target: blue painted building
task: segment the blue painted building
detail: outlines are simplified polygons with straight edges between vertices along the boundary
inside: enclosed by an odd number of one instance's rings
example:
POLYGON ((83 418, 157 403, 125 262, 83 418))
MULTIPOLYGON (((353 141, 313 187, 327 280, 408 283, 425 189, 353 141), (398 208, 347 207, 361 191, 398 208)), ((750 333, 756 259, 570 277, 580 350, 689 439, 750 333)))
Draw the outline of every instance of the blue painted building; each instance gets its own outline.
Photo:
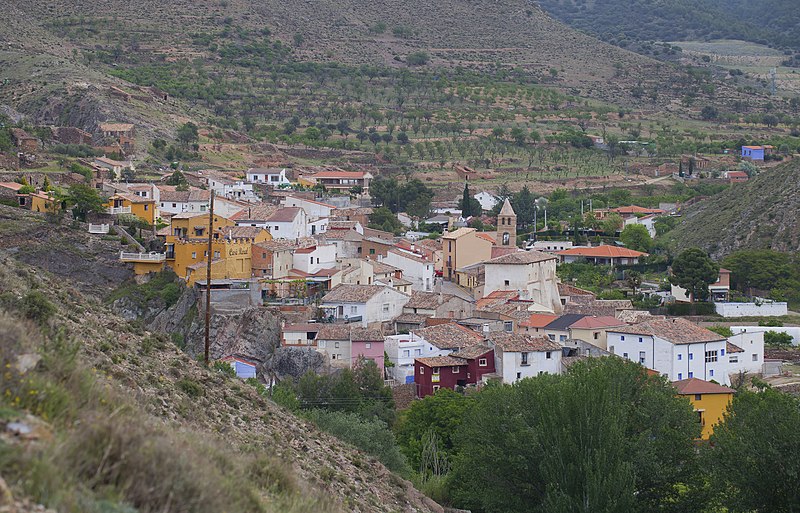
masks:
POLYGON ((230 364, 234 369, 237 377, 243 379, 252 378, 256 378, 256 369, 257 363, 255 362, 246 360, 240 357, 229 356, 221 359, 221 360, 230 364))
POLYGON ((763 146, 742 146, 741 151, 741 157, 744 158, 755 161, 764 161, 765 149, 763 146))

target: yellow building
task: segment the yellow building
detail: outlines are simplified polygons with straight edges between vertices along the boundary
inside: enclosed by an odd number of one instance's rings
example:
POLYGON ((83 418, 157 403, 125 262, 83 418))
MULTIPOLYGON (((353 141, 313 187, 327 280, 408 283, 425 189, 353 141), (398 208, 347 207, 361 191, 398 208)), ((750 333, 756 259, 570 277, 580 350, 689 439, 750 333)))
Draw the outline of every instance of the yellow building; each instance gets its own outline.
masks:
POLYGON ((712 433, 714 426, 721 422, 728 407, 732 400, 735 390, 730 388, 696 378, 687 379, 673 382, 680 396, 688 397, 693 406, 702 427, 701 439, 708 440, 712 433))
MULTIPOLYGON (((173 216, 170 232, 166 239, 166 262, 178 276, 186 280, 189 286, 199 279, 204 280, 206 276, 206 264, 208 248, 208 213, 186 213, 173 216)), ((212 279, 243 279, 250 278, 252 273, 252 244, 273 240, 271 234, 263 228, 234 226, 233 222, 228 219, 215 215, 212 245, 212 279)))
POLYGON ((60 207, 59 203, 51 193, 39 191, 33 193, 20 195, 20 205, 30 209, 32 212, 39 212, 56 213, 60 207))
POLYGON ((132 214, 152 225, 154 224, 159 215, 155 199, 141 197, 134 194, 126 193, 117 193, 110 197, 108 201, 105 205, 107 209, 107 213, 116 215, 121 214, 132 214))
POLYGON ((490 236, 475 229, 464 227, 442 235, 443 277, 448 280, 456 282, 456 270, 473 264, 491 259, 492 249, 494 241, 490 236))

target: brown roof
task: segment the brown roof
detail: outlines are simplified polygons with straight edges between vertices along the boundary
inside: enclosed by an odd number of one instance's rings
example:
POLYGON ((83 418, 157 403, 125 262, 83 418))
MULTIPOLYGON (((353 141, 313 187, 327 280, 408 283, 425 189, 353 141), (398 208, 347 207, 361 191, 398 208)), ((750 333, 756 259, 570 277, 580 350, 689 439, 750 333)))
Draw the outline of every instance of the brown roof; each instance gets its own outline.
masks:
POLYGON ((566 314, 570 313, 575 314, 602 316, 616 316, 618 311, 632 310, 633 306, 631 300, 598 300, 591 298, 586 302, 578 302, 570 301, 564 306, 563 313, 566 314))
POLYGON ((268 221, 279 222, 290 222, 294 220, 300 213, 302 209, 298 207, 284 207, 276 210, 268 219, 268 221))
POLYGON ((296 323, 294 324, 286 324, 282 329, 283 332, 319 332, 321 328, 326 324, 318 323, 296 323))
POLYGON ((416 358, 414 362, 420 363, 428 367, 451 367, 467 365, 467 360, 451 356, 436 356, 438 357, 416 358))
POLYGON ((358 232, 354 230, 328 230, 321 235, 327 240, 358 241, 362 241, 364 238, 364 236, 358 232))
POLYGON ((323 302, 347 302, 362 303, 367 301, 388 287, 377 285, 368 285, 340 284, 329 291, 322 299, 323 302))
POLYGON ((601 245, 594 247, 578 247, 567 249, 562 251, 556 252, 557 255, 586 257, 609 258, 636 258, 648 255, 642 252, 620 247, 608 245, 601 245))
POLYGON ((521 251, 515 252, 492 259, 485 262, 486 265, 493 264, 501 264, 522 265, 551 260, 558 260, 555 256, 545 253, 533 250, 529 251, 521 251))
POLYGON ((612 316, 585 316, 580 319, 569 326, 569 328, 582 329, 598 329, 622 326, 626 325, 626 323, 612 316))
POLYGON ((363 227, 363 234, 364 236, 390 242, 394 240, 394 234, 390 232, 375 229, 367 227, 363 227))
POLYGON ((404 324, 413 324, 422 325, 427 319, 431 317, 430 315, 417 314, 411 313, 404 313, 393 320, 397 323, 404 324))
POLYGON ((447 323, 420 329, 412 330, 413 334, 424 339, 429 343, 441 349, 461 348, 476 345, 482 343, 483 339, 482 335, 468 328, 452 322, 447 323))
POLYGON ((175 190, 175 186, 158 186, 160 194, 160 201, 165 202, 174 202, 178 203, 189 202, 208 202, 210 199, 210 191, 196 188, 191 188, 186 191, 179 191, 175 190))
POLYGON ((713 394, 731 394, 736 393, 734 389, 706 381, 696 378, 689 378, 682 380, 673 382, 673 384, 678 391, 678 395, 713 394))
POLYGON ((476 232, 478 231, 475 228, 463 227, 454 231, 446 233, 442 237, 442 239, 448 239, 453 240, 465 235, 476 232))
POLYGON ((135 126, 133 124, 121 123, 100 123, 99 127, 101 131, 116 132, 124 132, 132 130, 135 126))
POLYGON ((466 359, 474 359, 484 355, 492 350, 489 346, 484 344, 473 346, 459 349, 453 356, 466 359))
POLYGON ((266 221, 279 209, 273 205, 262 203, 256 203, 256 204, 245 206, 242 210, 231 216, 231 220, 240 221, 248 220, 255 221, 266 221))
POLYGON ((274 239, 272 240, 266 241, 254 244, 254 247, 269 251, 279 251, 292 250, 298 247, 297 246, 294 241, 279 239, 274 239))
POLYGON ((540 336, 533 336, 525 334, 502 332, 490 332, 487 338, 492 344, 506 352, 530 352, 553 351, 560 351, 561 347, 558 343, 553 341, 546 337, 540 336))
POLYGON ((744 352, 744 349, 730 342, 727 342, 727 346, 726 349, 728 353, 740 353, 744 352))
POLYGON ((223 238, 237 239, 252 239, 261 234, 264 229, 259 227, 245 226, 235 226, 233 227, 223 227, 218 230, 223 238))
POLYGON ((358 224, 358 221, 336 220, 332 220, 334 221, 329 221, 328 226, 328 230, 351 230, 355 229, 358 224))
POLYGON ((401 270, 400 268, 391 265, 386 263, 374 260, 369 260, 369 263, 372 265, 374 274, 387 274, 394 273, 401 270))
POLYGON ((649 320, 664 319, 667 317, 663 316, 655 316, 648 311, 644 310, 623 310, 616 315, 618 319, 626 323, 632 324, 649 321, 649 320))
POLYGON ((559 281, 558 286, 559 294, 562 296, 573 296, 577 295, 588 296, 595 296, 595 294, 590 291, 585 290, 566 283, 560 283, 559 281))
POLYGON ((442 249, 442 243, 440 240, 428 239, 423 239, 416 242, 415 244, 429 249, 434 251, 442 249))
POLYGON ((678 318, 671 318, 673 319, 654 320, 641 323, 616 329, 608 330, 617 333, 654 336, 664 339, 674 344, 685 344, 709 342, 724 341, 725 337, 697 325, 684 319, 678 318))
POLYGON ((441 294, 433 292, 417 291, 411 291, 411 298, 408 303, 406 303, 405 308, 413 308, 430 310, 435 309, 444 302, 454 297, 454 296, 447 294, 441 294))
POLYGON ((559 317, 558 315, 548 314, 535 314, 530 315, 527 320, 520 323, 520 326, 525 327, 539 328, 543 328, 555 320, 559 317))
POLYGON ((372 329, 355 326, 351 324, 321 324, 316 336, 316 340, 342 340, 365 341, 383 341, 384 337, 379 330, 372 329))

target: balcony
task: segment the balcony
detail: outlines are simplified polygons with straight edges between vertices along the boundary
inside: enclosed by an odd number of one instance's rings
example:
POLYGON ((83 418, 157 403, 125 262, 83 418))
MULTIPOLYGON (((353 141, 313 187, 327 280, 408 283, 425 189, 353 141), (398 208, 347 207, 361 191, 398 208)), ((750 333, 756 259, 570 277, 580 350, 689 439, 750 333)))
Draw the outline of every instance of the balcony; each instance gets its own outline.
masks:
POLYGON ((106 211, 107 211, 107 213, 112 215, 125 214, 130 214, 131 212, 131 207, 129 206, 127 207, 108 207, 106 211))
POLYGON ((88 226, 88 230, 90 234, 108 234, 110 230, 110 224, 91 224, 91 222, 88 226))
POLYGON ((154 253, 156 252, 145 253, 120 252, 120 261, 125 262, 154 262, 152 263, 164 262, 166 259, 166 255, 162 253, 154 253))

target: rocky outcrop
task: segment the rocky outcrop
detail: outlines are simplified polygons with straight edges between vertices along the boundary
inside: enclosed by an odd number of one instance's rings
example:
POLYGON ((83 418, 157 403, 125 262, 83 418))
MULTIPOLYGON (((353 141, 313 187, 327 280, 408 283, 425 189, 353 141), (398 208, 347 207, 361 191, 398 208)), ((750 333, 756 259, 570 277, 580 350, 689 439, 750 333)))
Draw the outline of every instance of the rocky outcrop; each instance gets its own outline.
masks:
MULTIPOLYGON (((270 359, 275 351, 280 345, 280 328, 278 318, 270 311, 262 307, 251 307, 235 313, 221 313, 212 311, 210 326, 210 352, 211 358, 216 359, 235 354, 251 357, 261 362, 270 359)), ((200 313, 193 322, 186 337, 186 349, 191 355, 202 354, 204 349, 205 327, 203 309, 199 308, 200 313)))

